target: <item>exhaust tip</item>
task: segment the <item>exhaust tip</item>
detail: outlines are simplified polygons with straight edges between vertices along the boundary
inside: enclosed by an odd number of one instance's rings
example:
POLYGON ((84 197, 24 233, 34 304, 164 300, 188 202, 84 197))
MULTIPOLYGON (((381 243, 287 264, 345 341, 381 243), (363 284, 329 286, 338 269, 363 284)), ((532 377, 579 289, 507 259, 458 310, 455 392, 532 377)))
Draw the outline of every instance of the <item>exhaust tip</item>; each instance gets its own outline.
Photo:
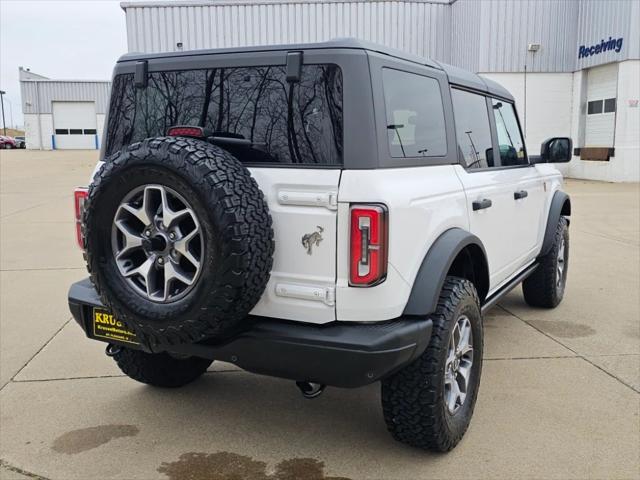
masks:
POLYGON ((108 344, 105 350, 105 354, 109 357, 113 357, 119 353, 121 352, 122 348, 119 346, 112 344, 108 344))
POLYGON ((317 383, 303 381, 297 381, 296 385, 299 389, 304 397, 308 399, 316 398, 322 394, 326 387, 326 385, 317 383))

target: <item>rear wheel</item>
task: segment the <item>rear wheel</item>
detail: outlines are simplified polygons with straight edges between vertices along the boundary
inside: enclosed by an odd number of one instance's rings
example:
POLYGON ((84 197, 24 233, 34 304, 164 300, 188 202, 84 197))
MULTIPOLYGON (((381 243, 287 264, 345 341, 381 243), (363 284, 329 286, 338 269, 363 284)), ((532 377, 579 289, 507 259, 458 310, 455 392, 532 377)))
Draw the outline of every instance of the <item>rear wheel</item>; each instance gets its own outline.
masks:
POLYGON ((195 357, 177 357, 165 352, 153 354, 121 347, 116 347, 111 354, 122 372, 131 378, 139 382, 160 387, 169 387, 173 388, 185 385, 193 381, 202 375, 211 364, 212 360, 195 357))
POLYGON ((470 423, 478 391, 482 367, 483 335, 482 319, 478 295, 472 283, 467 280, 456 277, 447 277, 435 312, 432 316, 433 326, 431 341, 424 353, 414 362, 382 382, 382 400, 383 412, 387 427, 395 439, 412 446, 441 452, 453 449, 462 438, 470 423))
POLYGON ((569 235, 567 218, 561 217, 556 228, 553 245, 547 254, 539 259, 539 266, 523 283, 523 292, 525 300, 529 305, 537 307, 552 308, 556 307, 563 299, 568 271, 569 249, 569 235))

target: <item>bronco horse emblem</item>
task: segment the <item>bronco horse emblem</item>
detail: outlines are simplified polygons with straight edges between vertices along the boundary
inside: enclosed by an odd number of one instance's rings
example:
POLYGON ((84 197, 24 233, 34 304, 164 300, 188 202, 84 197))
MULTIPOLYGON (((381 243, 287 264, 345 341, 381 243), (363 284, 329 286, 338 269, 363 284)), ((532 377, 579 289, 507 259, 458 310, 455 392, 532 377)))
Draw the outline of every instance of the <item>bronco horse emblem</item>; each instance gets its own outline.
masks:
POLYGON ((314 244, 318 246, 323 239, 322 234, 324 230, 321 226, 317 226, 317 231, 310 234, 305 234, 302 238, 302 245, 306 248, 308 256, 312 254, 312 248, 314 244))

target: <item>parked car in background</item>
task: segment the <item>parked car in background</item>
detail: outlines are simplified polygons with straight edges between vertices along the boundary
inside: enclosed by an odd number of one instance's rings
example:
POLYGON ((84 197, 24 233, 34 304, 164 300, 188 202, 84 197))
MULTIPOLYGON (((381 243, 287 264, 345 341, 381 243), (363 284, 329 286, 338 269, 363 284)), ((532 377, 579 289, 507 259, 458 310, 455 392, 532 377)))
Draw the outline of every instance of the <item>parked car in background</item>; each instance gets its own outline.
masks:
POLYGON ((4 136, 0 136, 0 149, 14 149, 19 148, 16 146, 16 142, 12 137, 4 136))
POLYGON ((16 148, 25 149, 26 147, 26 140, 24 136, 16 136, 15 138, 16 148))

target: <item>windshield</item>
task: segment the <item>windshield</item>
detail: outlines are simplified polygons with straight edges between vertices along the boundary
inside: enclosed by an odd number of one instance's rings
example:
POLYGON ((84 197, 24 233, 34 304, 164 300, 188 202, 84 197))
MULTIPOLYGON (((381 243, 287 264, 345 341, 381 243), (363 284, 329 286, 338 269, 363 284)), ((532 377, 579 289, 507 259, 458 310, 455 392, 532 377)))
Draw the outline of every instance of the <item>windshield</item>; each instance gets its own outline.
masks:
POLYGON ((286 82, 286 66, 245 67, 159 72, 148 73, 148 87, 141 89, 135 87, 133 74, 116 75, 113 85, 106 140, 106 155, 116 152, 126 145, 150 137, 164 136, 169 127, 181 125, 202 126, 214 136, 249 140, 245 146, 224 146, 245 163, 258 163, 336 165, 342 164, 342 77, 340 67, 331 64, 303 66, 300 82, 286 82))

